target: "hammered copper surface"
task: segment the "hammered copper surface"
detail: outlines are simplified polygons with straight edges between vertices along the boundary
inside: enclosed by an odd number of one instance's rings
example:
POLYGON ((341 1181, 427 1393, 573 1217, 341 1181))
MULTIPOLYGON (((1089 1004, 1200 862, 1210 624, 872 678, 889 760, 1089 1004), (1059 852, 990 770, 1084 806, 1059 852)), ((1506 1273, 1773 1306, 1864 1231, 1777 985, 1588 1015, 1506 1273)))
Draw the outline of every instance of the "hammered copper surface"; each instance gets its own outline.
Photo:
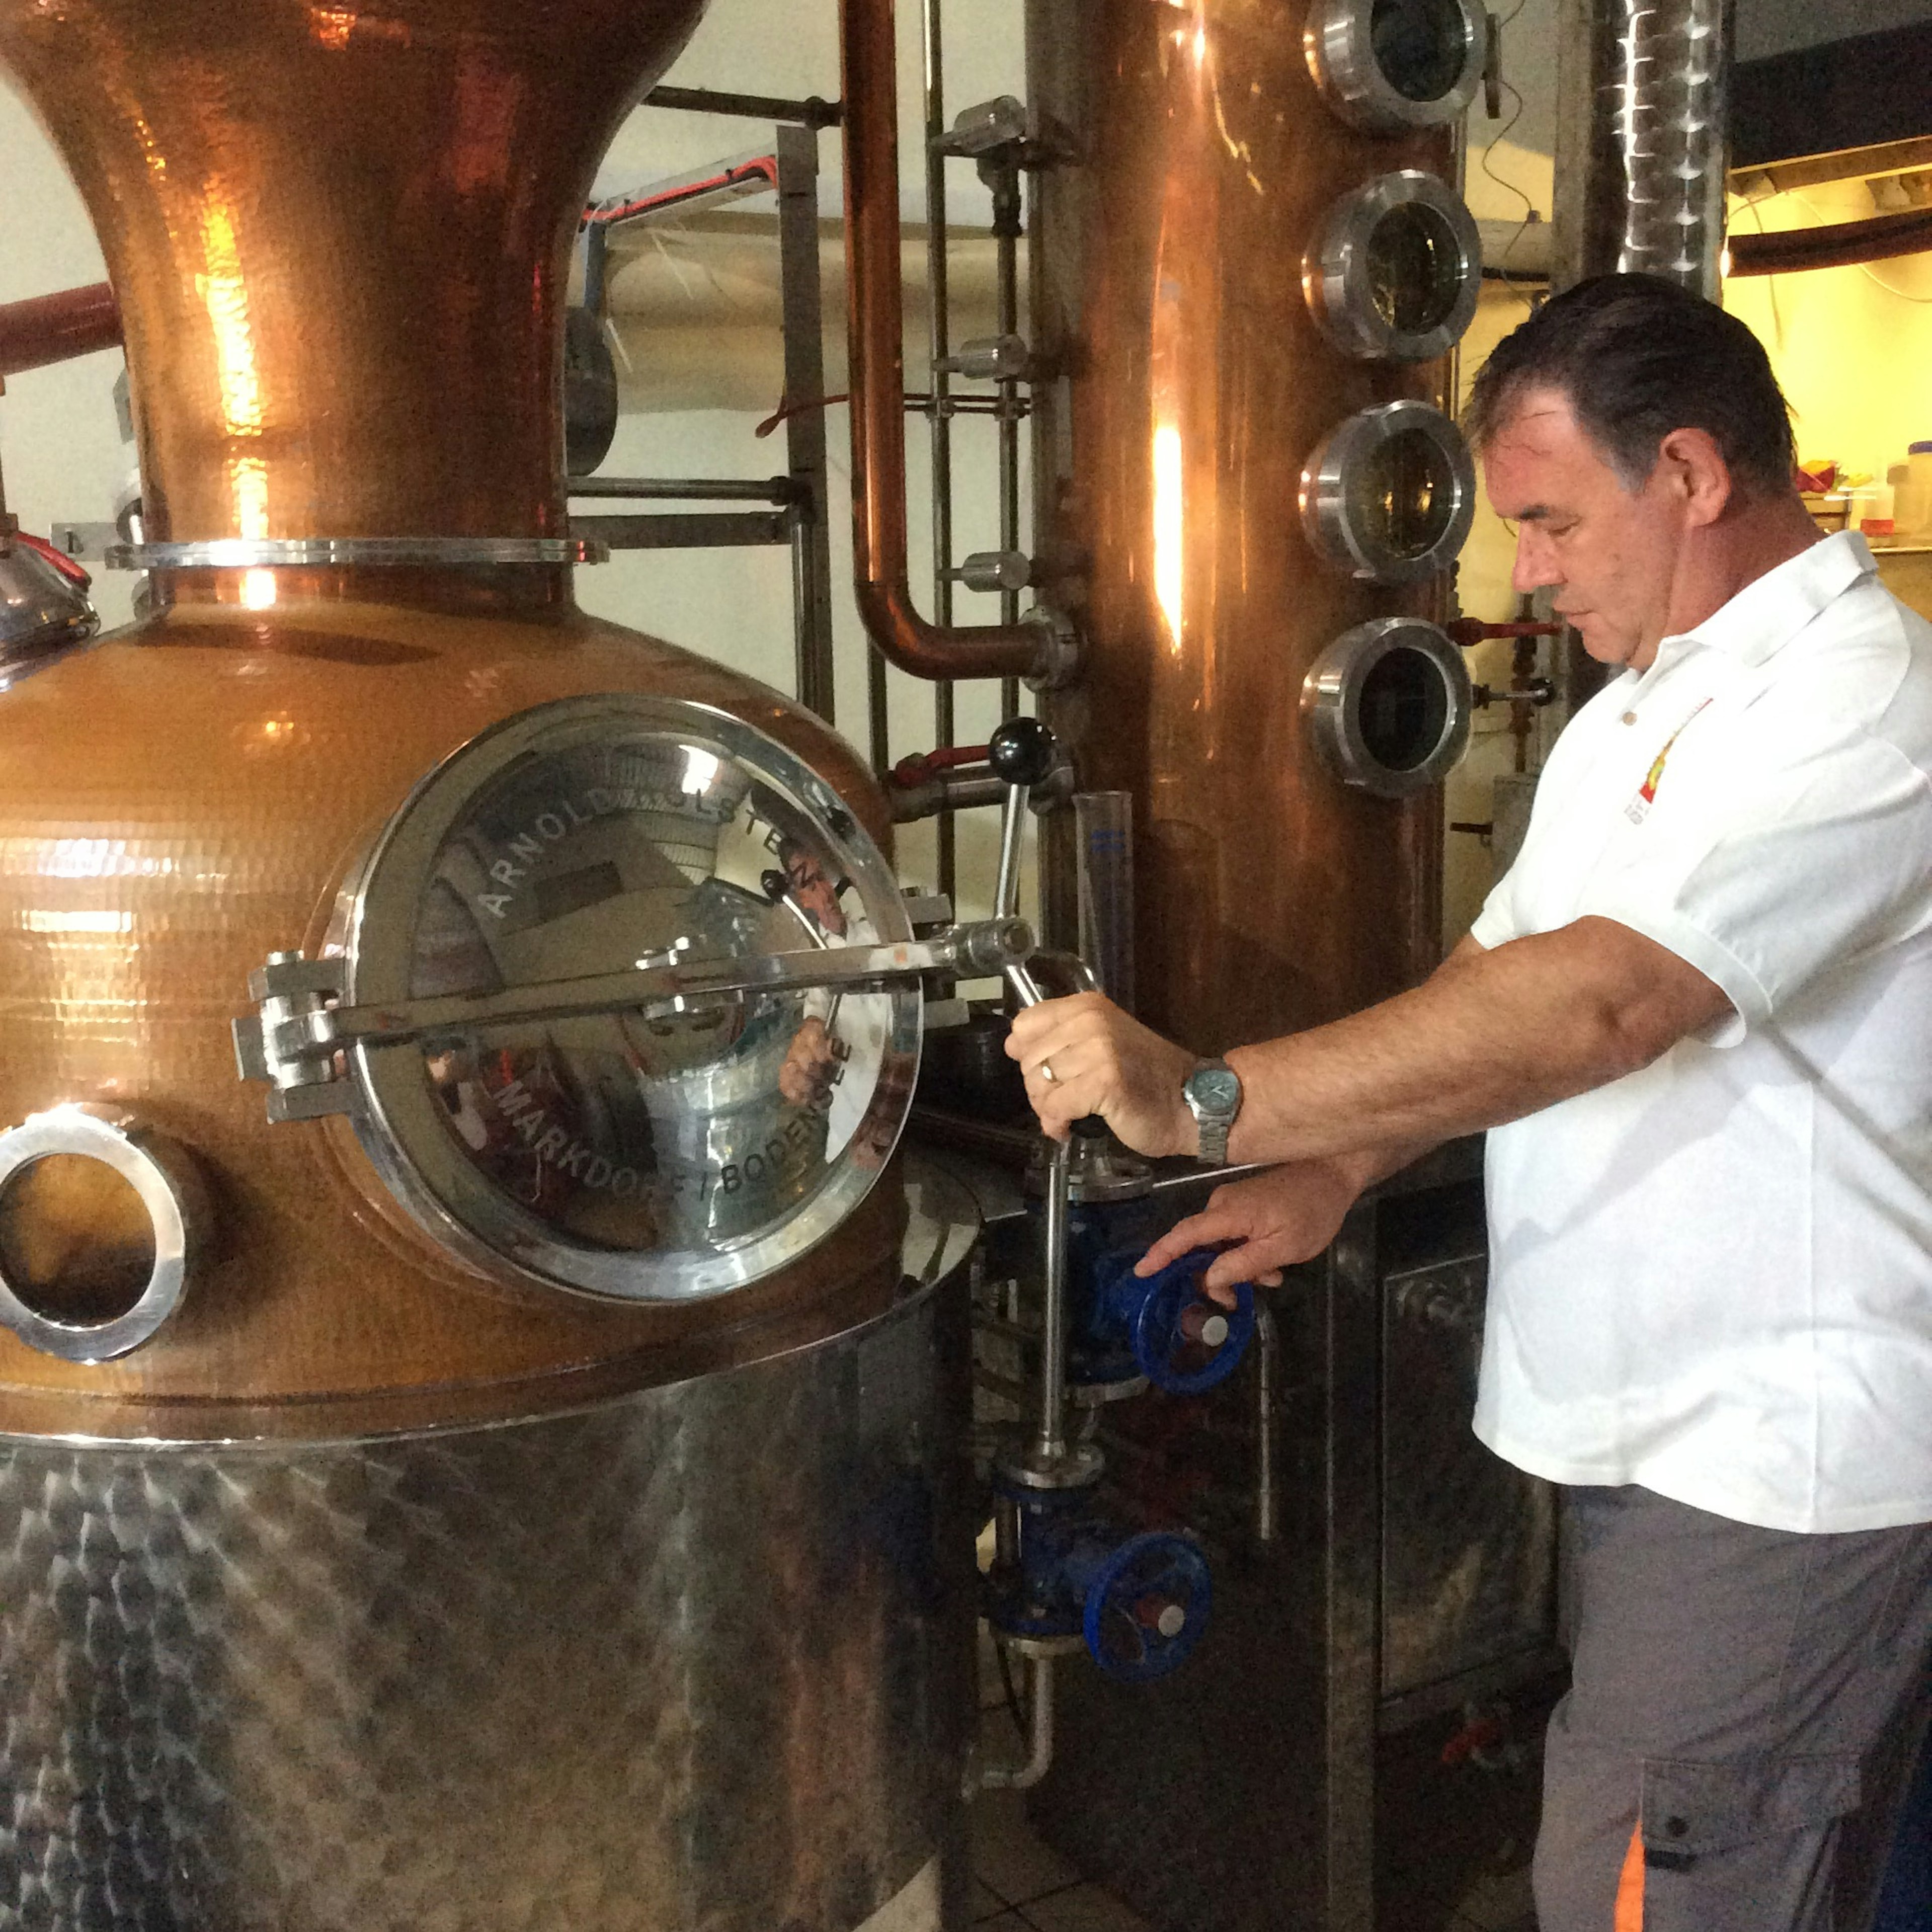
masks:
MULTIPOLYGON (((267 1126, 260 1090, 238 1082, 227 1030, 269 951, 317 944, 344 870, 421 777, 477 731, 524 708, 573 694, 642 690, 712 702, 771 731, 840 788, 883 840, 886 809, 850 748, 798 706, 718 666, 578 612, 559 571, 178 572, 160 580, 166 608, 0 696, 0 1124, 64 1100, 136 1109, 205 1159, 220 1210, 221 1250, 156 1340, 116 1365, 69 1368, 0 1334, 0 1429, 187 1436, 246 1428, 302 1434, 533 1410, 829 1333, 878 1303, 896 1280, 897 1188, 888 1187, 796 1271, 690 1311, 621 1309, 491 1288, 440 1258, 384 1193, 346 1131, 267 1126)), ((594 166, 616 120, 695 24, 700 0, 394 0, 369 7, 287 0, 0 0, 0 62, 23 84, 74 169, 98 227, 125 322, 151 538, 520 536, 562 530, 560 303, 570 238, 594 166)))
MULTIPOLYGON (((1352 412, 1402 396, 1438 397, 1442 364, 1398 369, 1348 359, 1322 340, 1304 302, 1301 258, 1340 196, 1394 168, 1448 169, 1448 134, 1378 137, 1353 132, 1323 104, 1302 56, 1303 0, 1191 0, 1191 3, 1096 7, 1083 0, 1028 0, 1032 104, 1064 161, 1034 177, 1034 338, 1053 380, 1035 386, 1036 580, 1046 600, 1076 614, 1088 654, 1077 687, 1048 697, 1044 712, 1078 758, 1082 788, 1130 790, 1136 812, 1138 1010, 1149 1022, 1204 1052, 1330 1018, 1412 983, 1437 959, 1439 802, 1382 801, 1345 788, 1318 765, 1298 713, 1303 675, 1333 638, 1372 616, 1440 609, 1440 584, 1396 592, 1342 576, 1310 549, 1296 517, 1301 466, 1324 436, 1352 412)), ((1072 851, 1063 835, 1049 856, 1048 924, 1064 938, 1073 928, 1072 851)))
POLYGON ((562 535, 560 312, 572 238, 598 161, 620 118, 695 27, 702 0, 0 0, 0 58, 45 122, 93 216, 126 334, 148 538, 562 535))

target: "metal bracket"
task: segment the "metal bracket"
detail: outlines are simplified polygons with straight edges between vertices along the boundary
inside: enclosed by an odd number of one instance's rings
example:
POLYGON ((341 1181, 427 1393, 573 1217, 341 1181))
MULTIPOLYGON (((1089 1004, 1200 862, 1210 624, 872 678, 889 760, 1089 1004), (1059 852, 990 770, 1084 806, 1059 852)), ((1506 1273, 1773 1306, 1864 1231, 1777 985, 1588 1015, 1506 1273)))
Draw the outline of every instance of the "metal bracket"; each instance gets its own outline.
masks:
POLYGON ((742 998, 831 988, 850 992, 879 991, 912 980, 976 978, 1009 970, 1032 954, 1034 936, 1024 920, 1010 917, 958 924, 923 940, 693 961, 681 955, 624 971, 548 982, 499 992, 402 1001, 392 1005, 342 1005, 345 962, 337 957, 310 961, 298 952, 277 953, 250 976, 249 992, 259 1010, 232 1024, 239 1078, 270 1084, 269 1118, 276 1123, 350 1110, 356 1088, 348 1076, 346 1050, 460 1038, 478 1028, 634 1011, 650 1016, 680 1014, 742 998))

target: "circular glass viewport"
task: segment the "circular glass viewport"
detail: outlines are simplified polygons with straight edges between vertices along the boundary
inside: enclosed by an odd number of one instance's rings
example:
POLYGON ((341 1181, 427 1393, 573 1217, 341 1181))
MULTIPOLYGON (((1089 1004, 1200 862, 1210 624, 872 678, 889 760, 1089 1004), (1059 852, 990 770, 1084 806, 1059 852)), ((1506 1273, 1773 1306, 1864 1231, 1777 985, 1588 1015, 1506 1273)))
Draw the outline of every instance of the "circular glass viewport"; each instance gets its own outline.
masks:
POLYGON ((1325 221, 1318 243, 1304 262, 1304 290, 1313 318, 1328 339, 1346 352, 1372 359, 1402 362, 1430 359, 1445 354, 1466 329, 1474 314, 1480 290, 1480 251, 1479 233, 1466 206, 1438 176, 1422 170, 1406 169, 1380 176, 1336 202, 1325 221))
POLYGON ((102 1161, 85 1154, 53 1154, 32 1160, 0 1184, 0 1273, 25 1307, 45 1320, 79 1326, 99 1326, 127 1316, 139 1303, 153 1271, 156 1252, 153 1225, 148 1208, 131 1183, 102 1161))
POLYGON ((1402 401, 1361 412, 1342 424, 1316 453, 1304 472, 1300 502, 1304 527, 1312 544, 1329 561, 1360 578, 1393 584, 1417 580, 1447 566, 1466 539, 1474 512, 1474 477, 1472 460, 1459 431, 1441 412, 1420 402, 1402 401))
POLYGON ((1460 758, 1468 741, 1472 689, 1461 653, 1442 628, 1418 619, 1387 616, 1353 628, 1330 644, 1304 680, 1301 702, 1304 722, 1323 759, 1343 783, 1390 799, 1410 796, 1439 781, 1460 758))
POLYGON ((1419 429, 1403 430, 1374 446, 1344 481, 1349 511, 1369 544, 1407 563, 1426 556, 1441 544, 1456 508, 1455 479, 1447 454, 1439 442, 1419 429))
POLYGON ((1458 0, 1373 0, 1369 33, 1376 63, 1388 82, 1407 100, 1430 104, 1449 94, 1459 80, 1468 50, 1469 35, 1458 0))
POLYGON ((1318 86, 1339 116, 1354 125, 1376 133, 1445 124, 1465 112, 1480 82, 1487 52, 1487 16, 1473 0, 1315 0, 1304 35, 1306 58, 1318 86))
POLYGON ((1450 692, 1434 659, 1412 646, 1398 643, 1376 662, 1363 680, 1358 706, 1361 736, 1370 758, 1390 770, 1406 774, 1424 765, 1440 746, 1450 711, 1450 692))
POLYGON ((33 1348, 70 1361, 96 1364, 127 1354, 149 1341, 176 1310, 208 1228, 208 1198, 196 1164, 184 1149, 128 1116, 80 1105, 61 1105, 0 1132, 0 1321, 33 1348))

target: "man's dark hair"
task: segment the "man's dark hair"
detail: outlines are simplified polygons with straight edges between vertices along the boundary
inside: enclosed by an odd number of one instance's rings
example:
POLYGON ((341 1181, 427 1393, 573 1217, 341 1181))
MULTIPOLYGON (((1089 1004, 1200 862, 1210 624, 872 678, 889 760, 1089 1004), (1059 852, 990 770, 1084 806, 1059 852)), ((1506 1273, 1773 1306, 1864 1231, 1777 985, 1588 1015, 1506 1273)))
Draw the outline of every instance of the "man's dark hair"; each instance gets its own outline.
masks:
POLYGON ((1694 428, 1707 431, 1747 494, 1776 494, 1790 488, 1796 460, 1787 406, 1762 346, 1742 322, 1677 284, 1645 274, 1610 274, 1583 281, 1550 301, 1498 345, 1476 376, 1463 416, 1469 440, 1480 447, 1504 427, 1532 389, 1551 388, 1567 396, 1578 422, 1628 488, 1636 488, 1654 470, 1661 440, 1676 428, 1694 428))

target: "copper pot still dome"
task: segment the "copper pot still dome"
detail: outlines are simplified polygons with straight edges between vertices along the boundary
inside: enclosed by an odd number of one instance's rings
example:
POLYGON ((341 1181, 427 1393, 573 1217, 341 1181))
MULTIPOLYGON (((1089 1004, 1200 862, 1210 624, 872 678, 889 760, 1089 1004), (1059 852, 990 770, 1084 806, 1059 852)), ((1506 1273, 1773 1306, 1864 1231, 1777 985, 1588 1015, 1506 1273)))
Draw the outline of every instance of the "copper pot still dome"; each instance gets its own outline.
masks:
MULTIPOLYGON (((774 1266, 724 1267, 762 1237, 716 1211, 703 1174, 832 1172, 824 1118, 734 1154, 729 1136, 764 1106, 784 1047, 683 1016, 629 1044, 634 1092, 596 1087, 611 1019, 562 1021, 533 1056, 527 1035, 346 1052, 344 1066, 416 1053, 412 1107, 440 1080, 442 1166, 496 1208, 487 1239, 347 1114, 238 1079, 230 1028, 272 958, 400 958, 403 997, 438 991, 430 956, 551 962, 541 921, 572 926, 600 971, 640 950, 612 907, 657 907, 673 936, 769 950, 806 916, 784 896, 800 851, 850 890, 826 919, 896 937, 884 802, 843 741, 789 699, 673 646, 586 616, 572 602, 561 458, 561 308, 575 221, 613 131, 692 34, 702 0, 0 0, 0 65, 36 109, 92 212, 124 322, 146 517, 148 614, 0 691, 0 1676, 14 1688, 0 1761, 0 1915, 31 1922, 244 1927, 850 1928, 914 1885, 909 1924, 932 1922, 960 1789, 957 1606, 956 1351, 933 1295, 902 1292, 898 1169, 852 1184, 774 1266), (694 1166, 706 1273, 691 1292, 583 1293, 662 1236, 638 1204, 579 1186, 624 1109, 694 1166), (482 949, 434 912, 492 836, 533 842, 517 899, 482 949), (538 820, 589 800, 570 864, 540 853, 538 820), (412 863, 424 887, 401 947, 375 915, 412 863), (546 802, 532 770, 577 785, 546 802)), ((881 1090, 903 1083, 910 993, 878 994, 881 1090)))
MULTIPOLYGON (((620 1358, 853 1293, 893 1256, 889 1198, 800 1274, 678 1309, 612 1308, 481 1282, 403 1223, 349 1136, 337 1129, 270 1130, 259 1090, 236 1082, 228 1028, 269 952, 320 944, 338 890, 374 833, 424 774, 483 730, 535 705, 584 694, 640 692, 697 700, 754 722, 832 782, 881 836, 884 811, 853 754, 820 721, 748 679, 578 610, 563 562, 177 568, 158 573, 153 615, 20 685, 0 723, 5 1052, 0 1058, 0 1123, 75 1102, 130 1108, 193 1150, 220 1201, 215 1258, 168 1327, 122 1362, 74 1367, 0 1336, 0 1411, 60 1391, 88 1413, 91 1433, 151 1432, 122 1405, 272 1404, 367 1395, 406 1420, 448 1419, 472 1389, 522 1376, 573 1382, 620 1358)), ((563 540, 559 321, 575 216, 614 128, 694 28, 700 0, 583 0, 530 7, 455 0, 355 5, 94 0, 57 8, 0 0, 0 58, 39 112, 93 212, 124 318, 149 542, 186 546, 382 540, 563 540)))

